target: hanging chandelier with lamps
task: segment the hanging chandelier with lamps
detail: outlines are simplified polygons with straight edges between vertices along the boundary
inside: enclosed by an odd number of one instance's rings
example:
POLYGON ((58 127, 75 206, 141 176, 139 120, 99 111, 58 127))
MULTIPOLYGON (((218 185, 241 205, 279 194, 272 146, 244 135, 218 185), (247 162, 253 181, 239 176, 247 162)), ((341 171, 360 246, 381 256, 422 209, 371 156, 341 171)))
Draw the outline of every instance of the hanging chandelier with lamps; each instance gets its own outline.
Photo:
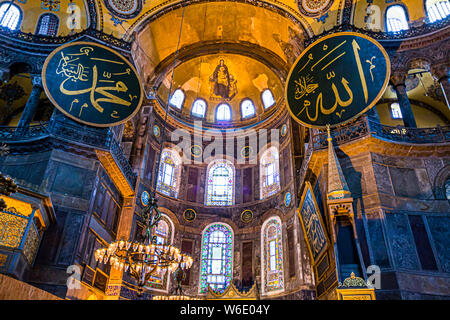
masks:
POLYGON ((141 242, 135 241, 120 240, 112 242, 105 248, 100 248, 95 251, 94 256, 97 262, 106 264, 109 263, 112 267, 122 271, 128 272, 138 283, 137 295, 142 296, 144 288, 151 276, 162 276, 168 271, 173 273, 179 268, 186 270, 192 266, 193 261, 192 257, 181 253, 179 249, 171 245, 158 243, 156 236, 152 236, 152 229, 158 224, 161 215, 153 192, 149 204, 142 210, 141 217, 145 223, 145 228, 142 235, 143 239, 141 242))

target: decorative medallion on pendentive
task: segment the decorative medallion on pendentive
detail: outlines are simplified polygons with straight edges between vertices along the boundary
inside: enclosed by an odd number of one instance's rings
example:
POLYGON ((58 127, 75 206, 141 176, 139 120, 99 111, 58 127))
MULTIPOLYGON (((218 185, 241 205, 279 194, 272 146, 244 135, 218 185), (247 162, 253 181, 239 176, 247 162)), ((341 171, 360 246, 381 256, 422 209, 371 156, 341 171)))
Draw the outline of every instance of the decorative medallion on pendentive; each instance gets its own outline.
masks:
POLYGON ((192 145, 190 149, 191 155, 196 158, 200 157, 202 154, 202 150, 201 146, 197 145, 192 145))
POLYGON ((241 214, 241 221, 247 224, 251 222, 252 222, 253 218, 253 212, 250 210, 244 210, 241 214))
POLYGON ((104 0, 105 7, 112 13, 116 16, 125 19, 130 19, 134 18, 141 12, 142 8, 142 0, 104 0))
POLYGON ((292 199, 292 196, 290 192, 287 192, 285 195, 284 199, 284 203, 286 207, 289 207, 291 203, 292 199))
POLYGON ((123 56, 117 52, 105 46, 92 42, 69 42, 57 48, 47 57, 42 70, 42 82, 46 95, 56 108, 66 116, 78 122, 97 127, 109 127, 121 124, 129 120, 140 110, 143 98, 143 89, 136 71, 132 64, 123 56))
POLYGON ((159 137, 160 135, 160 129, 158 125, 154 125, 153 128, 153 132, 155 136, 155 137, 159 137))
POLYGON ((335 0, 297 0, 298 7, 301 13, 307 16, 311 17, 315 17, 320 15, 328 11, 332 5, 334 1, 335 0))
POLYGON ((244 158, 250 158, 253 154, 253 148, 250 146, 244 146, 241 150, 241 156, 244 158))
POLYGON ((288 129, 287 131, 288 127, 287 129, 287 124, 283 124, 283 126, 281 128, 281 135, 282 137, 286 136, 288 129))
POLYGON ((149 204, 150 196, 148 192, 147 191, 143 191, 145 192, 142 192, 141 197, 141 202, 143 206, 147 206, 149 204))
POLYGON ((188 222, 191 222, 195 220, 196 218, 196 214, 195 210, 191 209, 186 209, 183 214, 183 218, 188 222))

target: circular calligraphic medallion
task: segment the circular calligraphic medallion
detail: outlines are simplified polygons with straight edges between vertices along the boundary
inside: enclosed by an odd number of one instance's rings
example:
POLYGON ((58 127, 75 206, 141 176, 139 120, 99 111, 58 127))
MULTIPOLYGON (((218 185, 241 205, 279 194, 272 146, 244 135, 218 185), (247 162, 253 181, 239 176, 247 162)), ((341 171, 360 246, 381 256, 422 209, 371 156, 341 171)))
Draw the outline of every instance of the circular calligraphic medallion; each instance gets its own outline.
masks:
POLYGON ((241 149, 241 156, 244 158, 248 158, 253 155, 253 148, 250 146, 246 146, 241 149))
POLYGON ((251 222, 252 222, 253 218, 253 212, 250 210, 244 210, 241 214, 241 221, 247 224, 251 222))
POLYGON ((141 197, 141 201, 142 205, 147 206, 149 204, 150 196, 148 192, 147 191, 143 191, 145 192, 142 192, 141 197))
POLYGON ((390 76, 390 63, 388 55, 382 46, 375 40, 363 34, 351 32, 342 32, 325 36, 311 45, 299 56, 289 73, 286 83, 285 96, 290 114, 298 122, 308 127, 315 128, 326 128, 328 124, 332 127, 351 121, 374 106, 383 94, 388 84, 390 76))
POLYGON ((143 90, 135 69, 123 56, 107 47, 91 42, 72 42, 59 47, 47 57, 42 72, 42 80, 46 94, 55 107, 68 117, 78 122, 97 127, 108 127, 118 125, 132 118, 140 109, 143 98, 143 90))
POLYGON ((192 156, 196 158, 200 157, 202 154, 202 150, 201 146, 197 145, 192 145, 190 149, 191 153, 192 156))
POLYGON ((154 125, 153 128, 153 132, 156 137, 159 137, 160 135, 160 129, 158 125, 154 125))
POLYGON ((191 222, 195 220, 196 218, 196 214, 195 210, 191 209, 186 209, 183 214, 183 216, 186 221, 191 222))
POLYGON ((287 192, 285 195, 284 199, 284 203, 286 207, 289 207, 291 203, 292 199, 292 196, 290 192, 287 192))

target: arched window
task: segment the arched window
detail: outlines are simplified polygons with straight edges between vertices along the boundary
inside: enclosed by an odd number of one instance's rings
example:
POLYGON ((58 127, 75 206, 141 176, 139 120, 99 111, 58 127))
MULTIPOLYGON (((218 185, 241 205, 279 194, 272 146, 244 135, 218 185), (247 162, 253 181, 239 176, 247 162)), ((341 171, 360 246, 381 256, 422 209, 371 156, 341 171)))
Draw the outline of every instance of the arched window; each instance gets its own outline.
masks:
POLYGON ((229 160, 219 159, 215 160, 209 164, 207 172, 207 181, 206 204, 208 206, 222 206, 233 205, 234 201, 234 166, 229 160))
POLYGON ((36 34, 41 35, 52 36, 56 36, 57 34, 58 29, 59 21, 58 17, 54 14, 50 13, 42 14, 40 18, 37 25, 36 34))
POLYGON ((255 107, 253 103, 250 99, 244 99, 241 103, 241 110, 242 118, 249 118, 254 116, 255 114, 255 107))
POLYGON ((3 27, 8 28, 12 30, 17 30, 22 17, 22 13, 18 6, 17 6, 13 4, 9 1, 5 2, 3 2, 0 6, 0 26, 3 27))
POLYGON ((387 31, 390 32, 398 32, 400 31, 409 29, 408 24, 408 22, 405 10, 403 6, 399 5, 395 5, 388 7, 388 8, 386 12, 386 23, 387 31))
POLYGON ((225 103, 223 103, 219 105, 216 110, 216 120, 219 121, 227 121, 231 120, 231 109, 229 105, 225 103))
POLYGON ((196 99, 193 104, 192 106, 192 110, 191 112, 193 116, 203 118, 205 117, 207 106, 206 102, 202 99, 196 99))
POLYGON ((272 93, 269 89, 265 89, 262 94, 262 101, 265 109, 269 108, 275 104, 275 100, 272 93))
POLYGON ((179 109, 181 109, 184 102, 185 96, 184 92, 180 89, 176 89, 174 93, 172 95, 169 101, 169 103, 170 105, 179 109))
POLYGON ((279 293, 284 290, 283 267, 283 254, 281 221, 279 217, 274 216, 266 220, 263 225, 261 231, 261 242, 263 254, 261 258, 262 278, 262 293, 267 295, 279 293))
MULTIPOLYGON (((156 244, 171 245, 173 241, 174 227, 172 222, 168 216, 163 213, 156 227, 152 229, 152 237, 156 235, 156 244)), ((148 287, 165 290, 167 293, 169 284, 169 272, 167 272, 167 269, 162 268, 159 274, 154 274, 149 277, 148 287)))
POLYGON ((402 116, 401 109, 399 103, 395 102, 390 105, 391 113, 392 118, 395 119, 400 119, 404 118, 402 116))
POLYGON ((160 220, 157 225, 156 228, 153 229, 154 235, 152 236, 156 236, 156 243, 159 244, 169 244, 168 238, 169 232, 169 228, 168 224, 164 220, 160 220))
POLYGON ((428 15, 429 22, 433 23, 433 22, 444 19, 448 16, 450 15, 450 2, 447 0, 427 0, 426 3, 427 17, 428 15))
POLYGON ((233 243, 233 235, 231 227, 222 223, 216 223, 208 226, 204 229, 202 237, 201 269, 200 272, 200 284, 199 293, 207 293, 208 284, 214 291, 223 292, 231 282, 232 277, 233 243))
POLYGON ((450 201, 450 176, 446 181, 444 186, 445 190, 446 199, 450 201))
POLYGON ((270 147, 263 153, 260 159, 260 183, 261 199, 266 198, 276 193, 280 190, 279 165, 279 153, 277 147, 270 147))
POLYGON ((181 172, 181 159, 177 152, 173 150, 169 149, 163 149, 161 156, 161 162, 159 167, 159 171, 157 185, 157 190, 162 193, 172 197, 177 197, 180 181, 179 177, 181 172))

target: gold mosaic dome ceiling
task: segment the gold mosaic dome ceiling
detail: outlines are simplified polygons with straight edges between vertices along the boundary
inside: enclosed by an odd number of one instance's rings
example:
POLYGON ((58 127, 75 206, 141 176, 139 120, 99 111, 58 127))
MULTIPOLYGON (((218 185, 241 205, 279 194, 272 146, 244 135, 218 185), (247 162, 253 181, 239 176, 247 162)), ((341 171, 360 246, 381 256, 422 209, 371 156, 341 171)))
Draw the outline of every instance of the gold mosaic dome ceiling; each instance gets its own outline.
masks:
MULTIPOLYGON (((191 116, 193 103, 199 98, 206 102, 206 111, 204 119, 208 123, 216 123, 216 113, 218 104, 225 103, 231 107, 231 122, 237 122, 246 118, 256 121, 262 117, 264 112, 270 110, 283 96, 283 86, 278 76, 264 64, 251 58, 234 54, 213 54, 192 59, 177 66, 174 72, 174 80, 172 86, 172 93, 181 88, 184 97, 181 101, 181 109, 178 110, 177 105, 173 106, 174 112, 179 113, 182 117, 187 118, 191 116), (255 106, 255 114, 242 114, 241 106, 248 100, 255 106), (273 97, 273 104, 263 100, 263 91, 269 89, 273 97)), ((168 74, 161 83, 157 92, 159 98, 163 101, 168 101, 171 74, 168 74)))
POLYGON ((162 105, 168 102, 170 89, 172 94, 178 89, 182 91, 181 104, 171 110, 171 115, 191 122, 196 119, 192 115, 192 107, 197 98, 203 100, 206 105, 206 113, 202 118, 205 125, 217 125, 217 110, 221 103, 227 104, 231 110, 229 125, 245 125, 261 121, 270 115, 274 106, 282 104, 285 78, 291 65, 303 49, 302 45, 307 36, 303 28, 278 12, 249 4, 225 2, 209 2, 189 5, 169 12, 150 22, 137 33, 133 53, 138 68, 148 90, 155 93, 162 105), (249 99, 254 108, 254 114, 242 110, 249 99), (173 70, 175 55, 177 56, 176 68, 173 70), (264 102, 263 95, 272 96, 264 102), (264 93, 268 88, 271 93, 264 93), (171 89, 172 70, 173 80, 171 89), (273 99, 273 103, 266 102, 273 99))

